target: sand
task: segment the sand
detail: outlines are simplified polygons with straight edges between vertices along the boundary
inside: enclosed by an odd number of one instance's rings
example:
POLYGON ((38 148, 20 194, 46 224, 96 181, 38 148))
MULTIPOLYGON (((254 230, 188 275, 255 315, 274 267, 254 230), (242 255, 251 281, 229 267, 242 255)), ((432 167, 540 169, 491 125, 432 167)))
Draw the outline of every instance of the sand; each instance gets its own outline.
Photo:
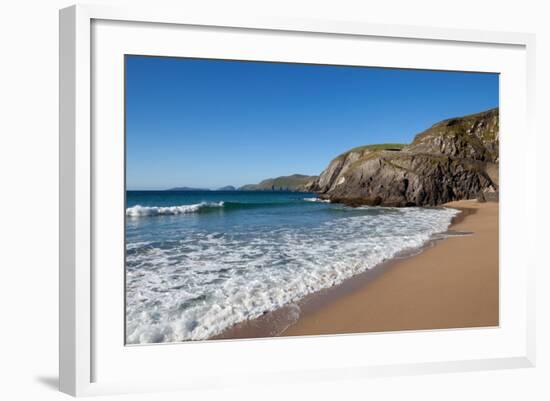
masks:
MULTIPOLYGON (((380 273, 354 285, 347 284, 344 291, 336 291, 319 305, 302 310, 299 319, 280 334, 284 336, 332 334, 365 332, 499 326, 498 219, 498 203, 491 202, 483 203, 473 200, 452 202, 446 205, 464 210, 451 226, 449 230, 472 233, 466 236, 454 236, 438 241, 418 255, 395 261, 381 268, 380 273)), ((236 337, 254 337, 259 334, 245 330, 236 337)))

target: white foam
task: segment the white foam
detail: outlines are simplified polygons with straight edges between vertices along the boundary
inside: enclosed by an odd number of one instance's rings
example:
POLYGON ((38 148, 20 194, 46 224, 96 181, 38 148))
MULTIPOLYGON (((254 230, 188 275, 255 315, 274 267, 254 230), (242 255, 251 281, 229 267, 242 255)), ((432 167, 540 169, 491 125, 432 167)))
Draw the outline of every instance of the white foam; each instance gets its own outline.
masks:
POLYGON ((126 216, 135 217, 153 216, 162 215, 174 215, 191 213, 195 213, 206 207, 223 207, 225 202, 221 201, 222 202, 202 202, 197 204, 174 206, 146 206, 136 205, 126 209, 126 216))
POLYGON ((166 246, 159 246, 150 242, 132 246, 132 252, 127 254, 127 342, 132 343, 171 342, 207 339, 244 320, 251 319, 299 300, 309 293, 338 284, 345 280, 405 251, 422 247, 434 234, 446 231, 452 219, 459 211, 452 209, 440 209, 408 208, 404 209, 374 208, 375 214, 340 218, 320 224, 314 228, 279 228, 246 235, 241 232, 216 233, 195 231, 166 246))
POLYGON ((303 198, 304 201, 313 202, 330 203, 330 200, 328 199, 324 199, 313 197, 309 198, 303 198))

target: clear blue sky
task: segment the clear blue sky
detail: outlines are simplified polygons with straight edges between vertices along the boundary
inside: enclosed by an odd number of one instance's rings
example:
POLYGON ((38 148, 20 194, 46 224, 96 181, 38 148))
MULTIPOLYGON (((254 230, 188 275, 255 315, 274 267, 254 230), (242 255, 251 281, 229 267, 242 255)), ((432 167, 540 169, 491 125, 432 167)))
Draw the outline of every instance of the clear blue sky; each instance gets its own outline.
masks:
POLYGON ((178 186, 209 188, 258 182, 266 178, 296 173, 318 175, 332 158, 352 147, 374 143, 409 143, 416 134, 443 119, 477 112, 498 106, 498 75, 490 74, 292 64, 127 56, 126 67, 126 115, 127 189, 162 189, 178 186))

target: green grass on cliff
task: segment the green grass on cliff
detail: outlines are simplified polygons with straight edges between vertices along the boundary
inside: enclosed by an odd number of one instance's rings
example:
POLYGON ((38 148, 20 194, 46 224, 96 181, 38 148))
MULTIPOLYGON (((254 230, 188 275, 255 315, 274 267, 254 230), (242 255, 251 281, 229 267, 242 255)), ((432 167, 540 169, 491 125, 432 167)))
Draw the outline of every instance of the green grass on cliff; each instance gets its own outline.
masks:
POLYGON ((371 151, 390 150, 400 150, 404 148, 407 144, 393 143, 386 143, 382 144, 374 144, 366 145, 355 147, 343 153, 335 158, 338 159, 344 157, 348 154, 352 152, 359 152, 367 150, 371 151))
POLYGON ((386 143, 384 144, 373 144, 361 146, 353 148, 347 152, 346 153, 357 151, 370 150, 374 151, 377 150, 400 150, 407 145, 403 144, 393 143, 386 143))
POLYGON ((498 107, 482 112, 468 115, 460 117, 452 118, 441 121, 435 124, 426 130, 416 135, 412 143, 413 145, 419 142, 426 137, 444 135, 448 136, 457 135, 462 135, 467 140, 472 138, 468 130, 473 128, 476 123, 484 120, 486 124, 490 123, 492 118, 496 122, 494 125, 489 127, 481 132, 480 139, 486 142, 490 141, 494 141, 498 133, 499 127, 498 121, 499 111, 498 107))

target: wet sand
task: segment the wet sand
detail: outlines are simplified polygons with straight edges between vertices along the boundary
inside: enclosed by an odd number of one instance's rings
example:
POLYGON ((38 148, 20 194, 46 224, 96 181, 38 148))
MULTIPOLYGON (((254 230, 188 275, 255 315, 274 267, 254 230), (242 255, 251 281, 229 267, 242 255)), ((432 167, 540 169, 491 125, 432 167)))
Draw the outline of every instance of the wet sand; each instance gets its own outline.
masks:
POLYGON ((449 230, 452 235, 444 239, 433 241, 416 255, 403 255, 352 278, 337 286, 314 293, 299 302, 253 320, 240 323, 221 334, 217 339, 334 334, 368 332, 498 326, 499 320, 498 222, 498 203, 493 202, 481 203, 475 200, 452 202, 444 206, 457 208, 463 212, 455 218, 449 230))
POLYGON ((499 326, 498 217, 498 203, 491 202, 481 203, 474 201, 458 201, 446 205, 464 210, 461 217, 451 225, 450 230, 472 232, 467 236, 453 236, 440 241, 434 246, 415 256, 395 262, 374 280, 366 285, 339 298, 324 307, 310 313, 303 313, 298 321, 282 333, 287 336, 344 333, 471 327, 499 326))

